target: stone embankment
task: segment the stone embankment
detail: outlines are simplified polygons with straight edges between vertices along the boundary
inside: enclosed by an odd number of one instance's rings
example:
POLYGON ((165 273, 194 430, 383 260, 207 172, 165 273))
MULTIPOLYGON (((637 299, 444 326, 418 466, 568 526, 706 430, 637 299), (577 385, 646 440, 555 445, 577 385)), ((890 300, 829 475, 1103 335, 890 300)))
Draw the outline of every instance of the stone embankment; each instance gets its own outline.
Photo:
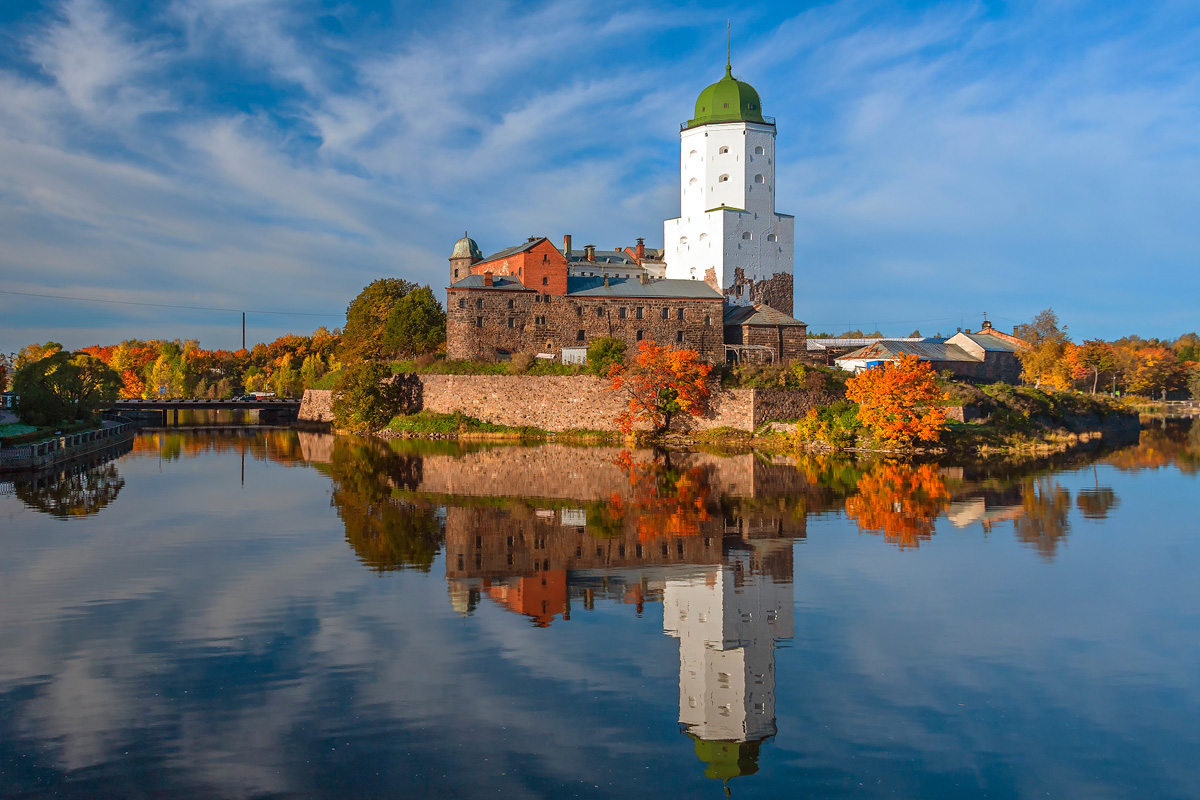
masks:
MULTIPOLYGON (((571 430, 614 430, 614 420, 627 408, 625 398, 608 390, 608 381, 588 376, 521 376, 424 374, 400 378, 414 384, 406 412, 461 413, 489 423, 516 427, 529 426, 556 432, 571 430)), ((770 420, 800 418, 811 408, 828 403, 833 399, 823 394, 799 390, 747 389, 722 389, 714 387, 710 397, 708 413, 701 417, 681 420, 699 431, 727 428, 753 432, 770 420)), ((306 390, 300 408, 298 420, 302 422, 333 422, 330 390, 306 390)))
POLYGON ((105 421, 104 427, 95 430, 55 437, 34 444, 0 448, 0 471, 9 472, 38 470, 100 451, 132 439, 134 435, 134 425, 130 422, 105 421))

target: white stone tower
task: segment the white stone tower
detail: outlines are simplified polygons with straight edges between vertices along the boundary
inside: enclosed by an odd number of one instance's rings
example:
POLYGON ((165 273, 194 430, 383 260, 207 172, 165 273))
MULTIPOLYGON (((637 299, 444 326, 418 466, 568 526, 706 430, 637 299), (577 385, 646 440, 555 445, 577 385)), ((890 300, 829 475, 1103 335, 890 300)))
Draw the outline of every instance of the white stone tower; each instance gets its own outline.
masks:
POLYGON ((699 94, 694 115, 681 129, 681 216, 664 222, 666 278, 705 280, 735 305, 763 303, 790 316, 793 310, 794 217, 775 213, 775 152, 776 126, 773 118, 763 116, 758 94, 750 84, 734 79, 728 62, 725 77, 699 94))

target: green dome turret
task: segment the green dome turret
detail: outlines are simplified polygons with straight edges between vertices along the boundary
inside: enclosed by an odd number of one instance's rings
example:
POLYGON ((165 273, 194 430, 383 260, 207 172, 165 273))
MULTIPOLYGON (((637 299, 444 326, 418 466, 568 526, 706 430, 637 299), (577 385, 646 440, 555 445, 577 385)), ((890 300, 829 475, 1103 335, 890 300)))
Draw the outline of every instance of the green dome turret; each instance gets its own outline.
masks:
POLYGON ((768 124, 774 121, 763 118, 759 94, 750 84, 736 79, 732 76, 731 67, 727 62, 726 75, 719 81, 705 88, 700 94, 696 103, 694 119, 689 120, 687 127, 691 128, 710 123, 745 121, 768 124))

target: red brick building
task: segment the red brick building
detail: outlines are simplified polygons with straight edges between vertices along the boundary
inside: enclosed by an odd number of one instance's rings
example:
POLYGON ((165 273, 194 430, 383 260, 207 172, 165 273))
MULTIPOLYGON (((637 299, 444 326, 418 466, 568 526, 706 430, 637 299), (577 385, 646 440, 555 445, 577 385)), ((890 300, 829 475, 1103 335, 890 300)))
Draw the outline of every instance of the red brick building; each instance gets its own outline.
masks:
POLYGON ((464 235, 450 255, 452 284, 447 288, 447 356, 452 359, 497 359, 519 352, 561 355, 564 348, 584 348, 602 336, 623 339, 631 351, 643 340, 696 350, 704 359, 718 363, 726 361, 726 343, 732 335, 737 343, 757 344, 759 354, 770 348, 774 359, 799 358, 805 351, 805 324, 766 307, 726 308, 724 296, 703 281, 652 278, 650 269, 637 269, 649 257, 643 245, 600 255, 589 245, 583 255, 559 248, 543 237, 531 237, 527 242, 484 258, 476 243, 464 235), (725 315, 736 314, 736 322, 731 329, 725 315))

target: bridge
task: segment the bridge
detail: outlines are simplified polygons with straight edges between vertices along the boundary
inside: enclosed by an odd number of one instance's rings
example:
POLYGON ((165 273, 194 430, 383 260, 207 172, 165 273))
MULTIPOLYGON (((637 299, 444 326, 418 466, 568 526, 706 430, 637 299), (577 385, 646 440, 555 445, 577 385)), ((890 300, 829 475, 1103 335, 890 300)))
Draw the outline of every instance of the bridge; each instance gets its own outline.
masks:
POLYGON ((184 400, 144 400, 136 399, 118 400, 107 409, 118 413, 144 416, 148 412, 160 412, 163 425, 169 424, 172 415, 174 423, 179 424, 179 410, 243 410, 264 412, 293 418, 298 411, 301 401, 296 399, 265 398, 251 401, 243 400, 210 400, 206 399, 184 400))

